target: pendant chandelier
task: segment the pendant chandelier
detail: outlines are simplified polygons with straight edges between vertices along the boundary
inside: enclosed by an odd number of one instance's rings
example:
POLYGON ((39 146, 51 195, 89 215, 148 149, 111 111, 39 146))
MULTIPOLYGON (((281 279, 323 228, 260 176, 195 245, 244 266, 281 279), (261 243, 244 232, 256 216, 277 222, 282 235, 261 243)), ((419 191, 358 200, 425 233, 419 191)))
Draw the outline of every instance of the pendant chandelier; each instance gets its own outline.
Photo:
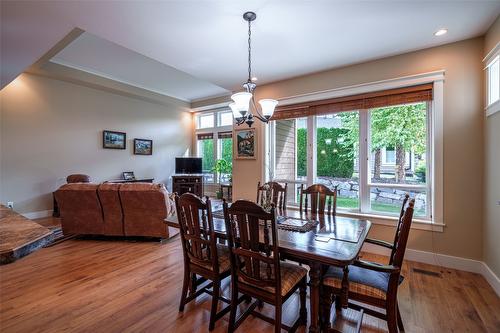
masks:
POLYGON ((254 117, 265 123, 268 123, 274 112, 274 110, 278 103, 278 101, 271 99, 262 99, 259 101, 260 107, 260 112, 256 104, 254 98, 254 92, 256 88, 256 84, 252 80, 251 57, 251 22, 256 19, 256 14, 253 12, 247 12, 243 14, 243 19, 248 22, 248 79, 243 85, 245 91, 236 93, 231 96, 231 98, 234 102, 229 105, 232 110, 237 126, 246 123, 250 128, 254 122, 254 117), (251 109, 255 110, 253 113, 251 109))

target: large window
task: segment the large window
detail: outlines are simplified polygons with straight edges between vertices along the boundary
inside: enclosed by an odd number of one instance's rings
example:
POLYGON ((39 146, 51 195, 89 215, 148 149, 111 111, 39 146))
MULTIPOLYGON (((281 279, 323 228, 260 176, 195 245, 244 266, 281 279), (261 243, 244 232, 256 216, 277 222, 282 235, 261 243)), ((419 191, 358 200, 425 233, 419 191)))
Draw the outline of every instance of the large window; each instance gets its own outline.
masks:
POLYGON ((293 204, 298 202, 296 184, 306 184, 321 183, 331 188, 338 186, 338 211, 397 216, 400 211, 402 202, 407 192, 415 201, 415 216, 424 219, 431 219, 431 210, 432 177, 428 177, 432 166, 429 133, 431 122, 430 102, 424 101, 391 106, 335 112, 328 114, 311 115, 303 118, 277 120, 272 122, 270 134, 271 178, 281 181, 287 181, 292 190, 288 203, 293 204))
POLYGON ((233 121, 232 112, 227 110, 221 111, 200 113, 195 116, 195 122, 196 128, 195 132, 197 141, 196 146, 196 152, 197 156, 202 158, 202 166, 205 183, 227 182, 231 180, 232 174, 232 123, 233 121))
POLYGON ((307 118, 279 120, 271 123, 271 130, 274 140, 270 151, 274 164, 267 166, 270 178, 280 182, 284 182, 288 183, 288 194, 287 198, 288 204, 295 205, 299 203, 299 191, 301 184, 307 184, 307 118))
POLYGON ((498 50, 491 58, 487 63, 486 69, 487 89, 487 107, 488 115, 492 114, 500 110, 500 56, 498 50))

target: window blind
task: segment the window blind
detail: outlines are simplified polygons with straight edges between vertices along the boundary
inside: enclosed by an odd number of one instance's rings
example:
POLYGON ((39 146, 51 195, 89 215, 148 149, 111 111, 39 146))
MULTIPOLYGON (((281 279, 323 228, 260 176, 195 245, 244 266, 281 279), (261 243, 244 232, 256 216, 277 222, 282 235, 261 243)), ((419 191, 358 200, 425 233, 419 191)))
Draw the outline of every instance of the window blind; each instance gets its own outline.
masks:
POLYGON ((360 94, 329 99, 300 103, 292 105, 278 106, 271 120, 275 120, 306 117, 312 115, 319 115, 339 112, 382 107, 428 101, 432 100, 433 96, 433 83, 420 85, 360 94))
POLYGON ((219 139, 228 138, 232 138, 232 133, 231 131, 228 131, 224 132, 218 132, 218 137, 219 139))
POLYGON ((201 133, 197 134, 198 141, 199 140, 204 140, 213 139, 213 133, 201 133))

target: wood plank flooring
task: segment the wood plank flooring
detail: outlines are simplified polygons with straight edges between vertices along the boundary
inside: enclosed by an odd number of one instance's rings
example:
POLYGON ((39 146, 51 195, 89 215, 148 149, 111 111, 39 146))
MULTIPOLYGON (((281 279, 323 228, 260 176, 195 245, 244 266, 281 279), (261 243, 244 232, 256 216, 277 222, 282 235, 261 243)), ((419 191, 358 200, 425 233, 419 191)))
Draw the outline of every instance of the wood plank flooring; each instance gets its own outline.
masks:
MULTIPOLYGON (((210 296, 203 296, 186 306, 184 313, 178 313, 183 267, 179 236, 165 243, 111 240, 73 239, 51 247, 42 249, 14 263, 0 267, 0 331, 6 332, 208 332, 210 296)), ((405 281, 400 288, 400 298, 401 310, 407 332, 500 332, 500 300, 482 276, 475 274, 407 261, 404 268, 405 281), (435 276, 414 271, 415 268, 440 273, 435 276)), ((256 318, 250 317, 240 327, 239 332, 272 332, 273 328, 268 324, 256 318)), ((336 326, 346 332, 354 331, 357 313, 347 309, 336 326)), ((365 315, 362 332, 386 332, 385 322, 365 315)), ((297 313, 297 298, 292 298, 284 307, 284 322, 293 322, 297 313)), ((227 328, 227 316, 218 321, 214 332, 225 332, 227 328)), ((365 254, 366 259, 385 261, 383 257, 365 254)), ((272 314, 273 308, 266 305, 263 311, 272 314)), ((298 332, 305 332, 304 326, 298 332)))

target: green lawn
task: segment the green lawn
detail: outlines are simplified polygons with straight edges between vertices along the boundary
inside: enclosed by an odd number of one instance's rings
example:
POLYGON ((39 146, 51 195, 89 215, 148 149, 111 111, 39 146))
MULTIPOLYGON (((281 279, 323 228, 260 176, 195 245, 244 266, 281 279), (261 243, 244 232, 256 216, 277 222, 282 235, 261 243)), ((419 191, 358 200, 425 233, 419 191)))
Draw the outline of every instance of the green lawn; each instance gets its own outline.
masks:
MULTIPOLYGON (((382 203, 373 203, 372 201, 371 208, 373 212, 387 213, 391 214, 398 215, 401 209, 399 205, 386 204, 382 203)), ((337 202, 337 207, 342 209, 354 209, 359 208, 359 199, 355 198, 338 197, 337 202)), ((425 216, 425 209, 419 209, 415 211, 415 216, 425 216)))

